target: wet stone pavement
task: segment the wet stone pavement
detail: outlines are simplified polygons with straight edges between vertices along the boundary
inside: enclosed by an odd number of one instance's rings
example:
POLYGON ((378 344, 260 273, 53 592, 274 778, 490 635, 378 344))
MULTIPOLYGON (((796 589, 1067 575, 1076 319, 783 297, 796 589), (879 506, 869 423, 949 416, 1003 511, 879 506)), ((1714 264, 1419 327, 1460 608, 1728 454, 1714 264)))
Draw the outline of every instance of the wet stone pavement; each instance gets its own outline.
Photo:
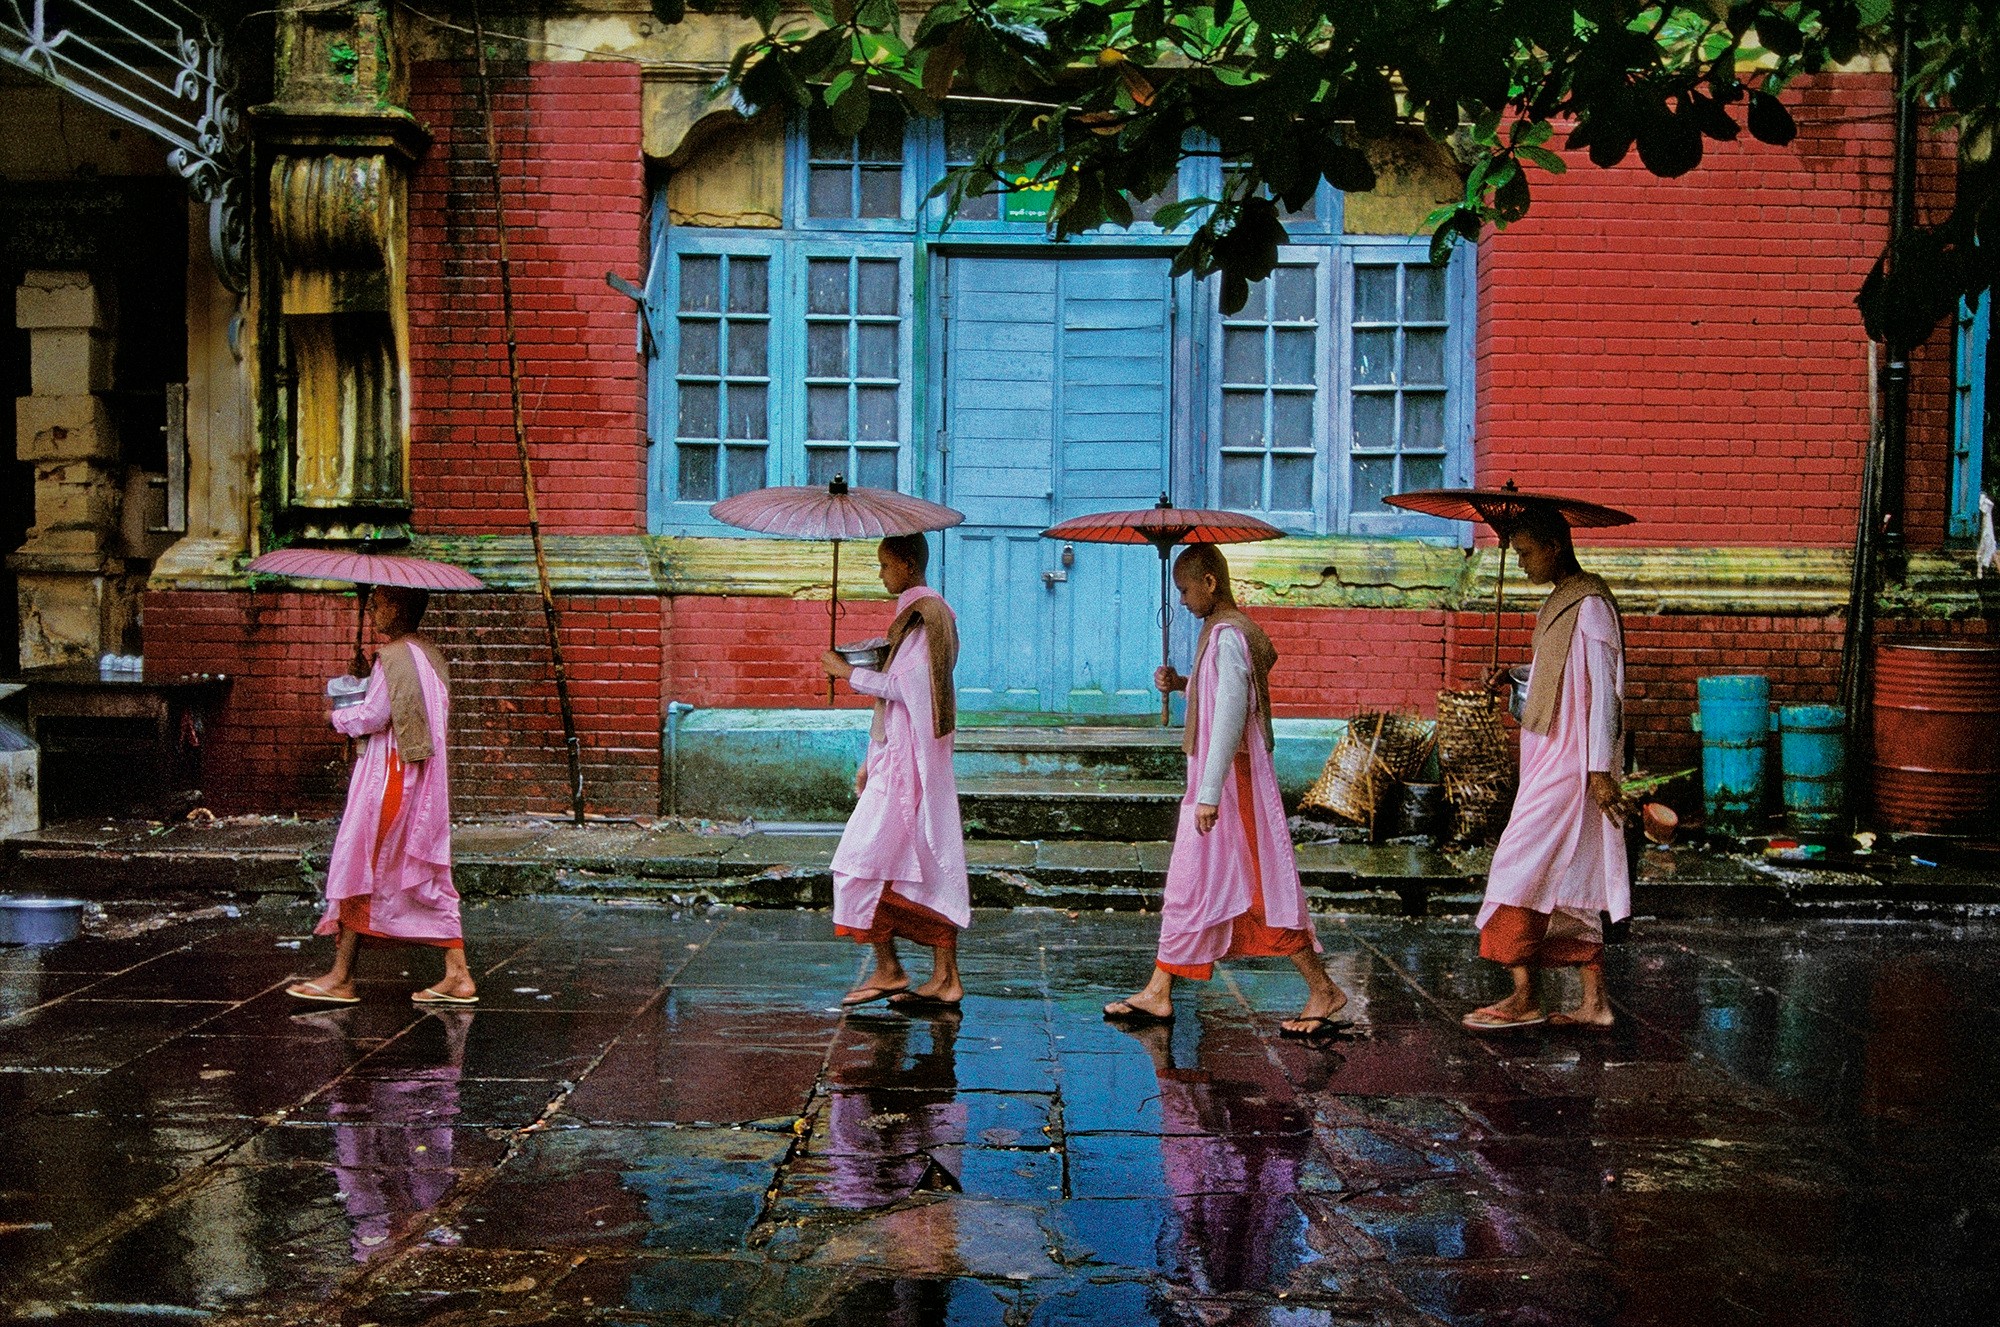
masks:
POLYGON ((1454 1019, 1499 989, 1463 920, 1319 919, 1332 971, 1354 996, 1352 1032, 1318 1047, 1279 1039, 1275 1019, 1298 998, 1289 965, 1227 964, 1212 984, 1184 987, 1172 1027, 1121 1032, 1097 1013, 1148 971, 1154 920, 1137 914, 982 913, 966 942, 964 1009, 925 1018, 829 1009, 863 966, 821 913, 501 901, 469 908, 466 931, 485 997, 475 1011, 415 1011, 406 996, 434 973, 427 953, 370 953, 362 1006, 307 1012, 280 990, 326 943, 284 948, 310 926, 310 909, 271 899, 236 918, 203 916, 137 936, 0 952, 0 1318, 58 1323, 599 1324, 1528 1324, 1932 1324, 1991 1321, 2000 1256, 2000 1152, 1994 1131, 2000 923, 1639 923, 1608 959, 1620 1029, 1475 1038, 1454 1019))

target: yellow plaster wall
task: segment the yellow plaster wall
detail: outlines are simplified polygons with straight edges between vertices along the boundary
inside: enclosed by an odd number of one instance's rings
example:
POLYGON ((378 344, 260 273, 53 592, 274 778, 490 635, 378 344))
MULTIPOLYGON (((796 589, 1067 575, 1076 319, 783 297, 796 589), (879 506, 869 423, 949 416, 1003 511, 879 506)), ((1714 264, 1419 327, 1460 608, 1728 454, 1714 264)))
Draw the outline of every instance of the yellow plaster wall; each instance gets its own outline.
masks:
POLYGON ((1432 140, 1420 129, 1408 128, 1386 138, 1366 140, 1362 145, 1377 176, 1376 189, 1365 193, 1346 194, 1344 229, 1347 234, 1402 235, 1429 233, 1423 221, 1438 205, 1462 198, 1464 184, 1449 148, 1432 140))
POLYGON ((784 127, 781 117, 768 114, 748 123, 727 110, 704 121, 690 134, 682 162, 672 170, 665 187, 669 219, 674 225, 773 228, 783 225, 784 127))

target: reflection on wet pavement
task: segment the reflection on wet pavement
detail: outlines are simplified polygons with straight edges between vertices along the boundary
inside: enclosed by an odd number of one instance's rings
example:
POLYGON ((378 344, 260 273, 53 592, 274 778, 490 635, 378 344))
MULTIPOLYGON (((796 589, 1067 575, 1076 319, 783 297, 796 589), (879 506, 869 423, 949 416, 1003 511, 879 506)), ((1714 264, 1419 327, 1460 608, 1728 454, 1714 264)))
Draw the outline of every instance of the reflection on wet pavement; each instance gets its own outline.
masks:
POLYGON ((1321 1046, 1279 1039, 1275 1024, 1297 997, 1288 965, 1227 964, 1213 984, 1183 986, 1172 1025, 1119 1029, 1096 1011, 1144 977, 1154 932, 1145 916, 983 913, 967 944, 963 1008, 924 1015, 832 1008, 863 964, 820 915, 520 901, 470 909, 468 940, 485 965, 477 1010, 417 1011, 393 957, 370 969, 362 1006, 309 1011, 281 994, 308 956, 280 946, 303 922, 280 905, 127 939, 0 953, 0 1315, 64 1322, 678 1324, 1490 1324, 1965 1323, 1990 1321, 2000 1259, 1996 923, 1644 923, 1608 960, 1622 1023, 1609 1034, 1536 1031, 1480 1040, 1454 1020, 1498 989, 1462 922, 1327 919, 1329 967, 1354 996, 1355 1029, 1321 1046))

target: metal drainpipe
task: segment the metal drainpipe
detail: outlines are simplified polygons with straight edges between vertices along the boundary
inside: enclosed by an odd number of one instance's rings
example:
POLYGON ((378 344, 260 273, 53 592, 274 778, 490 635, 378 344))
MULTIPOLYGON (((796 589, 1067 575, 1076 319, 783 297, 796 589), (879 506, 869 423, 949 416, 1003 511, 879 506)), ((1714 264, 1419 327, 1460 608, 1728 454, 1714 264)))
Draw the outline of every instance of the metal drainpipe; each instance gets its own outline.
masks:
POLYGON ((665 751, 665 815, 678 817, 678 776, 677 743, 678 726, 681 716, 692 712, 696 707, 691 704, 675 700, 668 703, 665 751))

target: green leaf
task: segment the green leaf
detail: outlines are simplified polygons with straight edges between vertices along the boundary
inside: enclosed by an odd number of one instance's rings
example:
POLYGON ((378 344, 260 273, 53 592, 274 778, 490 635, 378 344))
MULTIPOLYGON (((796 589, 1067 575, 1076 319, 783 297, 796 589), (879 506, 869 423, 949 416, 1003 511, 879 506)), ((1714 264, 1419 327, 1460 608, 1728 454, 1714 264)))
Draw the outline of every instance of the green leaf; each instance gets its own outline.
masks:
POLYGON ((853 24, 858 6, 858 0, 828 0, 833 23, 842 26, 853 24))
POLYGON ((1132 14, 1132 36, 1135 43, 1142 45, 1151 45, 1159 40, 1165 28, 1166 18, 1165 0, 1144 0, 1132 14))
POLYGON ((893 31, 899 28, 900 15, 896 0, 864 0, 857 12, 857 20, 861 26, 879 31, 893 31))
POLYGON ((1786 146, 1796 137, 1797 127, 1790 113, 1776 97, 1760 89, 1750 94, 1746 119, 1749 132, 1759 141, 1775 146, 1786 146))
POLYGON ((685 17, 685 0, 650 0, 650 8, 654 16, 664 24, 671 26, 681 23, 685 17))
POLYGON ((1528 213, 1530 206, 1530 189, 1527 175, 1514 167, 1509 178, 1495 190, 1494 210, 1502 224, 1518 221, 1528 213))
POLYGON ((1523 146, 1516 149, 1517 156, 1531 162, 1551 174, 1560 175, 1567 172, 1567 163, 1561 156, 1545 148, 1532 146, 1523 146))
POLYGON ((1215 199, 1203 196, 1185 199, 1164 205, 1155 211, 1153 218, 1154 224, 1163 230, 1172 230, 1177 228, 1196 212, 1205 207, 1213 207, 1216 203, 1215 199))
POLYGON ((1225 317, 1234 315, 1242 310, 1247 303, 1249 291, 1249 282, 1243 275, 1232 271, 1225 271, 1222 277, 1219 302, 1220 310, 1225 317))
POLYGON ((1510 130, 1510 142, 1518 148, 1535 147, 1547 142, 1553 134, 1553 124, 1546 120, 1534 120, 1516 119, 1510 130))
POLYGON ((834 86, 830 85, 827 91, 832 124, 836 132, 844 136, 858 135, 866 125, 870 109, 870 96, 866 82, 848 72, 836 77, 835 84, 846 78, 849 84, 836 94, 834 86))

